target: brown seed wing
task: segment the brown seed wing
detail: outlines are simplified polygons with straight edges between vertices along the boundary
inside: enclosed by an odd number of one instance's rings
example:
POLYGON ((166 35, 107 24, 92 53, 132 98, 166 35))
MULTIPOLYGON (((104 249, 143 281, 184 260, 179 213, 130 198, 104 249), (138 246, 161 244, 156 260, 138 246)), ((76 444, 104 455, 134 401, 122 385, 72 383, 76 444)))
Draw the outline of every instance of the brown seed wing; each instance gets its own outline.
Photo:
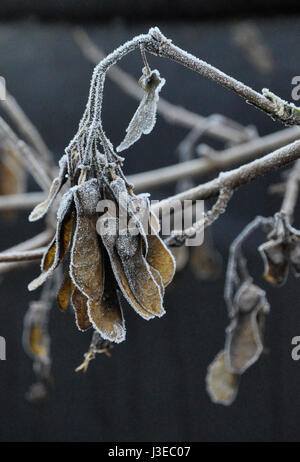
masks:
POLYGON ((162 298, 164 297, 165 289, 162 278, 160 274, 156 269, 149 265, 150 269, 151 272, 153 277, 160 289, 160 293, 162 298))
POLYGON ((98 237, 96 230, 95 218, 78 217, 73 242, 71 253, 70 273, 73 281, 82 293, 93 300, 100 300, 103 293, 104 275, 102 257, 98 237))
POLYGON ((126 334, 124 321, 116 284, 112 271, 110 268, 110 262, 106 266, 105 286, 103 295, 101 300, 89 300, 88 305, 88 313, 91 321, 94 327, 104 339, 119 343, 125 340, 125 336, 126 334))
POLYGON ((176 267, 175 260, 171 253, 163 242, 157 234, 149 234, 148 237, 148 249, 147 260, 149 264, 159 272, 162 278, 165 287, 170 283, 174 276, 176 267))
MULTIPOLYGON (((109 228, 115 229, 115 224, 114 219, 108 219, 104 219, 108 225, 107 227, 108 233, 101 236, 103 244, 108 254, 111 266, 116 280, 121 291, 125 298, 138 314, 142 316, 143 318, 148 320, 153 318, 154 316, 143 308, 136 298, 130 286, 123 268, 120 258, 117 253, 115 248, 116 238, 113 234, 109 233, 109 228)), ((101 217, 99 221, 103 220, 101 217)))
POLYGON ((41 326, 36 324, 34 324, 30 327, 29 338, 29 346, 33 354, 40 357, 44 357, 47 356, 48 352, 48 343, 46 339, 43 334, 43 330, 41 326))
POLYGON ((116 247, 128 282, 135 297, 145 310, 157 316, 162 316, 165 312, 162 305, 162 298, 160 288, 155 279, 145 258, 144 257, 142 247, 142 240, 141 236, 131 236, 132 241, 137 242, 136 250, 134 254, 126 255, 126 252, 123 252, 123 247, 118 246, 118 237, 116 243, 116 247))
POLYGON ((75 314, 76 322, 78 329, 82 331, 85 331, 91 327, 92 327, 88 314, 88 309, 87 304, 88 300, 75 286, 71 299, 75 314))
POLYGON ((61 189, 63 185, 66 181, 67 165, 67 158, 65 154, 60 161, 60 171, 59 176, 54 179, 50 188, 48 196, 44 201, 36 206, 31 213, 29 217, 29 221, 36 221, 43 217, 47 212, 57 196, 58 193, 61 189))
POLYGON ((280 286, 284 284, 287 278, 288 272, 288 262, 285 256, 283 247, 281 243, 274 241, 269 241, 259 246, 259 251, 263 259, 264 263, 264 278, 269 282, 274 285, 280 286))
POLYGON ((68 308, 69 302, 70 297, 73 290, 73 285, 70 277, 68 271, 67 271, 65 275, 64 279, 59 291, 57 298, 58 304, 61 310, 64 311, 68 308))
POLYGON ((226 366, 225 357, 223 349, 216 357, 209 367, 207 373, 206 379, 206 383, 207 391, 210 397, 213 402, 218 403, 225 405, 230 405, 234 400, 238 390, 239 380, 239 376, 229 371, 226 366))
POLYGON ((52 274, 62 261, 70 245, 72 239, 74 216, 70 210, 71 202, 66 205, 65 213, 60 218, 57 223, 56 235, 46 251, 42 259, 41 266, 42 271, 39 277, 32 281, 28 286, 29 291, 34 290, 43 284, 52 274))
POLYGON ((258 359, 263 349, 260 332, 257 321, 257 310, 250 313, 240 313, 232 323, 227 332, 226 347, 225 349, 227 354, 228 361, 231 371, 240 374, 242 373, 258 359))

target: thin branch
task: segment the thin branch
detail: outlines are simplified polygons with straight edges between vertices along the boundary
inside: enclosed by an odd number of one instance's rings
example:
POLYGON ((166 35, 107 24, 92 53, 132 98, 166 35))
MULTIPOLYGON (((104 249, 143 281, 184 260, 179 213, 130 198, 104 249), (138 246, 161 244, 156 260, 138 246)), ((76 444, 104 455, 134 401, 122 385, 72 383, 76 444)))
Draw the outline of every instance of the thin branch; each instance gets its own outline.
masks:
POLYGON ((53 163, 52 156, 40 134, 36 128, 24 112, 17 102, 13 96, 6 91, 6 95, 5 100, 0 101, 3 108, 14 123, 27 140, 36 150, 42 158, 48 165, 53 163))
POLYGON ((150 171, 128 176, 128 181, 134 184, 136 190, 140 190, 144 188, 152 188, 162 186, 177 181, 181 178, 198 176, 200 174, 205 174, 218 169, 225 169, 232 165, 241 163, 252 158, 256 158, 266 153, 277 149, 300 138, 300 128, 296 127, 284 129, 272 134, 264 136, 219 152, 215 157, 195 159, 182 163, 176 164, 150 171))
POLYGON ((153 37, 157 42, 157 46, 153 49, 153 44, 150 40, 145 42, 145 47, 150 53, 170 59, 212 80, 237 94, 245 99, 249 103, 264 111, 271 117, 289 125, 300 125, 300 108, 295 107, 292 103, 288 103, 267 89, 263 89, 261 94, 239 81, 211 65, 187 52, 175 45, 161 33, 158 28, 153 28, 149 30, 149 35, 153 37))
POLYGON ((41 202, 46 198, 46 194, 41 192, 30 192, 32 193, 15 194, 0 196, 0 211, 26 210, 31 209, 41 202))
POLYGON ((179 232, 175 230, 171 233, 170 237, 165 240, 165 243, 169 246, 182 246, 188 238, 189 239, 195 237, 198 232, 204 232, 204 229, 209 226, 218 219, 220 215, 224 213, 233 193, 231 189, 221 187, 218 198, 212 209, 207 212, 203 218, 196 222, 190 227, 184 230, 179 232))
MULTIPOLYGON (((167 122, 171 123, 191 129, 199 126, 205 121, 205 117, 199 115, 182 107, 173 104, 160 97, 158 105, 158 113, 164 117, 167 122)), ((124 71, 117 65, 108 70, 108 77, 118 85, 122 90, 135 99, 139 101, 143 96, 143 92, 136 80, 131 75, 124 71)), ((80 48, 84 56, 93 63, 97 64, 106 57, 106 54, 91 40, 86 32, 80 28, 76 28, 73 35, 76 42, 80 48)), ((240 143, 249 139, 249 134, 246 130, 242 131, 232 127, 221 124, 219 127, 212 126, 208 128, 207 133, 210 135, 227 142, 240 143)))
POLYGON ((238 275, 238 271, 237 264, 239 261, 242 264, 243 268, 244 277, 246 277, 247 270, 243 255, 241 249, 243 243, 254 231, 260 227, 269 225, 273 222, 273 218, 266 218, 261 216, 257 216, 254 220, 250 222, 234 240, 230 247, 228 263, 227 267, 225 285, 224 292, 224 296, 228 309, 230 317, 234 314, 233 303, 233 298, 234 286, 238 286, 240 284, 240 280, 238 275))
MULTIPOLYGON (((300 130, 297 126, 292 128, 284 129, 277 132, 225 150, 220 152, 212 159, 197 159, 142 173, 128 176, 128 181, 134 184, 136 192, 144 189, 162 186, 186 177, 192 177, 211 172, 220 169, 225 169, 230 166, 236 164, 241 163, 252 158, 256 158, 266 153, 277 149, 300 138, 300 130)), ((44 200, 47 196, 43 193, 26 193, 28 194, 6 196, 0 197, 0 211, 11 210, 29 210, 44 200)))
MULTIPOLYGON (((28 240, 18 244, 10 248, 3 251, 2 253, 5 254, 16 252, 27 251, 40 248, 41 247, 48 244, 51 240, 54 234, 54 230, 48 229, 28 240)), ((8 263, 0 263, 0 275, 10 271, 20 267, 25 266, 31 262, 18 261, 20 262, 8 263)))
MULTIPOLYGON (((263 89, 261 94, 239 81, 175 45, 166 37, 160 32, 159 28, 155 27, 149 30, 148 34, 142 34, 130 40, 116 49, 105 58, 95 67, 90 88, 90 102, 94 95, 99 95, 103 90, 105 75, 109 70, 115 64, 126 55, 142 45, 146 51, 155 55, 170 59, 212 80, 237 94, 242 97, 249 103, 264 111, 271 117, 289 125, 300 125, 300 108, 295 107, 293 103, 288 103, 268 90, 269 89, 263 89)), ((102 102, 102 98, 99 99, 96 113, 92 116, 97 117, 101 116, 102 102)), ((86 115, 88 115, 88 107, 81 122, 87 122, 86 115)), ((80 130, 72 142, 77 141, 80 130)), ((102 124, 97 128, 102 132, 102 124)), ((74 144, 70 143, 70 150, 74 144)))
POLYGON ((13 262, 28 261, 41 259, 43 255, 46 248, 47 247, 42 247, 44 248, 41 248, 29 251, 24 251, 5 253, 0 253, 0 262, 13 262))
POLYGON ((300 158, 300 141, 296 141, 273 152, 259 159, 257 159, 238 168, 221 174, 213 180, 163 200, 152 206, 152 210, 156 215, 161 210, 162 212, 170 210, 178 204, 178 201, 202 199, 202 200, 217 196, 221 188, 220 184, 224 187, 234 190, 243 184, 249 183, 258 177, 275 169, 280 168, 300 158))

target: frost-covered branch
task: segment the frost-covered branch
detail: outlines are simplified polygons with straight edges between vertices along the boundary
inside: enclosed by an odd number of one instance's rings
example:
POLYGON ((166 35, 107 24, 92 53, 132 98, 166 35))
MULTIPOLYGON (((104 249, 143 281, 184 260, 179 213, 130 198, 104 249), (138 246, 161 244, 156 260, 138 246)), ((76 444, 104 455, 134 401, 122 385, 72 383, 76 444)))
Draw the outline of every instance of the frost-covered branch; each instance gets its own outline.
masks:
MULTIPOLYGON (((3 250, 2 253, 5 254, 15 253, 37 249, 49 243, 53 236, 54 230, 48 229, 41 233, 31 238, 8 249, 3 250)), ((18 262, 6 263, 0 263, 0 275, 10 271, 28 264, 30 261, 16 261, 18 262)), ((30 262, 35 262, 33 260, 30 262)))
POLYGON ((152 41, 144 46, 149 52, 172 60, 187 67, 192 70, 220 84, 242 97, 249 103, 264 111, 274 119, 276 119, 288 125, 300 125, 300 108, 295 107, 294 103, 288 103, 267 89, 263 89, 261 94, 239 81, 223 72, 211 65, 176 46, 168 38, 163 35, 157 27, 150 29, 149 33, 157 42, 154 51, 152 41))
POLYGON ((46 247, 42 247, 44 248, 41 248, 29 251, 24 251, 4 253, 4 252, 0 253, 0 262, 11 262, 28 261, 41 259, 45 251, 46 247))
POLYGON ((295 142, 279 149, 259 159, 257 159, 240 167, 219 175, 219 177, 176 195, 163 200, 153 206, 152 211, 157 214, 160 210, 164 211, 169 210, 178 203, 178 201, 202 199, 202 200, 217 196, 222 187, 227 187, 233 190, 244 184, 252 181, 258 177, 273 170, 284 166, 300 158, 300 141, 295 141, 295 142))
POLYGON ((179 232, 173 231, 170 236, 166 239, 165 243, 169 246, 182 246, 188 238, 189 239, 195 237, 198 232, 203 232, 205 228, 211 225, 214 221, 218 219, 220 215, 224 213, 228 204, 233 193, 233 190, 226 188, 221 188, 218 198, 212 209, 205 213, 203 218, 196 222, 190 227, 179 232))
POLYGON ((128 176, 128 180, 134 184, 136 190, 141 190, 144 188, 152 188, 162 186, 179 180, 183 178, 196 176, 209 173, 209 172, 220 169, 225 169, 232 165, 241 163, 248 160, 259 157, 266 153, 277 149, 300 138, 300 128, 296 127, 284 129, 266 136, 258 138, 230 148, 217 152, 214 157, 189 160, 183 163, 176 164, 150 171, 128 176))
POLYGON ((27 192, 29 193, 17 194, 13 194, 2 196, 0 196, 0 211, 28 210, 32 208, 44 200, 46 196, 44 192, 27 192))
MULTIPOLYGON (((175 105, 160 97, 158 105, 158 113, 165 118, 167 122, 191 129, 200 125, 205 121, 205 117, 188 110, 183 107, 175 105)), ((133 77, 122 69, 116 64, 108 72, 108 77, 118 85, 122 90, 135 99, 139 101, 143 96, 143 91, 133 77)), ((86 32, 80 28, 74 29, 74 38, 83 53, 92 63, 97 64, 106 57, 106 54, 91 40, 86 32)), ((249 132, 245 129, 242 131, 235 127, 221 124, 217 127, 213 126, 208 127, 207 132, 210 135, 227 142, 240 143, 249 139, 249 132)))
MULTIPOLYGON (((157 27, 149 29, 148 34, 143 34, 135 37, 112 52, 95 67, 90 90, 90 101, 94 98, 99 98, 98 106, 91 119, 89 115, 88 107, 82 121, 91 120, 95 120, 95 115, 100 120, 103 87, 106 72, 115 64, 126 55, 142 45, 146 51, 152 54, 170 59, 222 85, 242 97, 249 103, 264 111, 273 118, 278 120, 288 125, 300 125, 300 109, 293 104, 285 101, 267 89, 263 89, 261 94, 257 92, 243 83, 228 75, 211 65, 180 48, 172 43, 171 40, 164 36, 157 27)), ((100 125, 100 132, 102 128, 100 125)))

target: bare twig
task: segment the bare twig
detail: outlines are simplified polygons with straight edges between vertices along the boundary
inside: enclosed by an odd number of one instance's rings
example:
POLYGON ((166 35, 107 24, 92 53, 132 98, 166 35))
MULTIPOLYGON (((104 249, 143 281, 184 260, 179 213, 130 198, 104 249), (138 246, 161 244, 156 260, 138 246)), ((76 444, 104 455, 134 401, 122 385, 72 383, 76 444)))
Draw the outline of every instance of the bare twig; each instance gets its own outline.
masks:
POLYGON ((186 240, 194 237, 199 232, 203 232, 205 228, 211 225, 219 216, 225 212, 229 201, 233 193, 231 189, 221 187, 218 198, 212 209, 207 212, 204 217, 195 223, 190 227, 184 230, 179 232, 175 231, 171 233, 170 237, 165 241, 168 246, 173 246, 171 245, 179 246, 183 245, 186 240))
MULTIPOLYGON (((53 236, 54 230, 48 229, 28 240, 23 242, 3 251, 3 254, 6 254, 14 252, 18 252, 36 249, 41 247, 49 243, 53 236)), ((18 261, 13 263, 0 263, 0 275, 10 271, 15 269, 26 265, 31 262, 18 261)), ((34 262, 34 260, 31 261, 34 262)))
POLYGON ((202 174, 206 174, 217 169, 225 169, 232 165, 241 163, 252 158, 256 158, 266 153, 277 149, 300 138, 300 128, 296 127, 291 128, 284 129, 266 136, 249 141, 238 146, 235 146, 218 153, 214 158, 196 159, 162 168, 129 176, 128 180, 135 185, 135 190, 140 190, 143 188, 152 188, 161 186, 178 180, 187 177, 193 177, 202 174))
POLYGON ((29 251, 24 251, 5 253, 0 253, 0 262, 11 262, 28 261, 41 259, 43 255, 46 248, 47 247, 42 247, 44 248, 41 248, 29 251))
POLYGON ((252 181, 256 178, 275 169, 282 167, 296 160, 300 157, 300 141, 296 141, 273 152, 259 159, 257 159, 238 168, 222 174, 222 182, 217 178, 181 193, 163 200, 152 206, 152 211, 157 215, 160 209, 162 212, 170 210, 178 204, 178 201, 182 202, 186 200, 207 199, 218 195, 220 190, 220 184, 233 190, 244 184, 252 181))
POLYGON ((286 102, 276 95, 272 93, 267 89, 263 89, 261 94, 239 81, 191 54, 188 53, 172 43, 169 39, 162 34, 158 28, 153 28, 149 30, 148 35, 153 37, 157 41, 157 45, 153 47, 153 43, 149 40, 146 40, 145 47, 149 52, 172 60, 187 67, 192 70, 218 83, 242 97, 249 103, 264 111, 273 118, 289 125, 300 125, 300 109, 296 107, 291 103, 286 102))
POLYGON ((44 200, 47 194, 40 192, 30 192, 32 193, 15 194, 0 196, 0 211, 27 210, 32 208, 44 200))
MULTIPOLYGON (((134 184, 136 192, 144 189, 162 186, 186 177, 192 177, 208 173, 218 169, 225 169, 230 166, 236 164, 241 163, 254 157, 256 158, 268 152, 272 151, 296 140, 300 138, 300 130, 297 126, 292 128, 284 129, 266 136, 252 140, 239 146, 235 146, 218 153, 218 157, 214 157, 214 159, 197 159, 142 173, 128 176, 128 181, 134 184)), ((44 200, 47 196, 43 193, 29 193, 21 195, 15 195, 0 197, 0 211, 11 210, 26 210, 32 208, 44 200)))
POLYGON ((41 157, 48 165, 52 163, 52 156, 40 134, 36 128, 26 115, 13 96, 6 91, 6 96, 5 100, 1 100, 1 104, 3 108, 20 131, 24 136, 27 141, 34 147, 41 157))
POLYGON ((37 153, 31 148, 23 141, 18 138, 17 136, 5 121, 0 117, 0 129, 4 136, 7 136, 11 143, 15 146, 20 159, 25 168, 31 173, 36 181, 41 187, 43 189, 47 191, 50 187, 51 181, 44 167, 41 163, 37 153))

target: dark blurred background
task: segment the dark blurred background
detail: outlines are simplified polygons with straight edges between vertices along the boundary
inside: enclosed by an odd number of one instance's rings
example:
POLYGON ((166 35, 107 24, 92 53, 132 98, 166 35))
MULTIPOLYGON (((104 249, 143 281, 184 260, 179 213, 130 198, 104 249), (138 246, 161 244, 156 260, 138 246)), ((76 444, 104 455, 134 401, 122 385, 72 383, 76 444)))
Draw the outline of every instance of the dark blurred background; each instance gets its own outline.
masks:
MULTIPOLYGON (((0 361, 0 441, 299 441, 300 410, 300 364, 291 359, 291 338, 300 334, 299 281, 290 276, 284 288, 274 289, 262 281, 262 263, 256 249, 264 238, 258 232, 245 248, 255 280, 267 290, 271 311, 266 320, 266 354, 243 376, 237 399, 230 408, 212 404, 205 390, 206 368, 224 344, 224 330, 228 323, 223 295, 224 275, 229 245, 242 228, 258 214, 269 216, 278 210, 282 198, 267 194, 267 186, 282 179, 279 172, 254 181, 236 192, 226 213, 211 227, 216 247, 224 259, 222 275, 215 281, 201 281, 188 269, 177 276, 165 296, 166 316, 146 323, 124 303, 128 339, 113 350, 112 357, 98 356, 85 375, 74 372, 89 345, 90 334, 77 331, 71 310, 64 315, 54 305, 51 315, 51 324, 54 389, 44 403, 34 406, 23 396, 34 379, 31 362, 22 349, 21 340, 24 314, 30 300, 39 298, 37 293, 28 294, 26 286, 38 273, 38 264, 6 275, 0 284, 0 334, 7 340, 7 361, 0 361)), ((209 2, 155 1, 60 1, 44 2, 3 0, 0 4, 0 74, 6 78, 7 87, 39 129, 58 160, 75 132, 86 103, 93 66, 83 56, 73 39, 73 25, 82 25, 96 44, 108 52, 137 34, 146 32, 150 26, 156 25, 177 44, 258 90, 265 86, 290 101, 292 77, 300 74, 298 54, 300 33, 299 1, 247 2, 215 0, 209 2), (251 20, 260 33, 272 59, 273 67, 270 72, 260 72, 234 40, 234 25, 251 20)), ((172 102, 205 116, 215 113, 223 114, 245 125, 256 125, 260 136, 284 128, 227 90, 173 63, 150 56, 150 66, 158 68, 167 81, 161 96, 172 102)), ((125 173, 132 174, 177 162, 176 148, 188 130, 168 124, 159 116, 155 130, 126 152, 125 173)), ((104 102, 104 126, 113 143, 119 143, 138 103, 107 79, 104 102)), ((32 236, 44 228, 42 223, 29 224, 25 212, 14 222, 0 221, 1 250, 32 236)), ((138 79, 141 72, 140 54, 136 52, 123 59, 120 66, 138 79)), ((152 191, 152 198, 162 198, 174 192, 174 186, 152 191)), ((222 144, 210 138, 208 143, 222 149, 222 144)), ((39 190, 34 181, 29 181, 29 190, 39 190)), ((300 226, 298 206, 295 225, 300 226)))

